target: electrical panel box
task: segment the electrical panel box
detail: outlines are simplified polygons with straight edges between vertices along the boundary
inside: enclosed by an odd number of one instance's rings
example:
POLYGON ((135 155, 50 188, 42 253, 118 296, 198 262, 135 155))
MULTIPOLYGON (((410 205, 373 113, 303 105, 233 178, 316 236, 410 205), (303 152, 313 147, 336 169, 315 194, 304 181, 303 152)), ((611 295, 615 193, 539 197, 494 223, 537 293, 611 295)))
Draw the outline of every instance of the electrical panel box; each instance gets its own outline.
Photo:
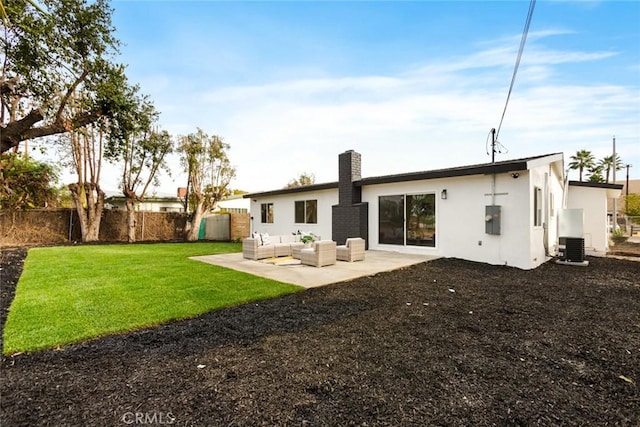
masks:
POLYGON ((499 235, 501 234, 501 206, 497 205, 486 205, 485 208, 485 230, 486 234, 499 235))

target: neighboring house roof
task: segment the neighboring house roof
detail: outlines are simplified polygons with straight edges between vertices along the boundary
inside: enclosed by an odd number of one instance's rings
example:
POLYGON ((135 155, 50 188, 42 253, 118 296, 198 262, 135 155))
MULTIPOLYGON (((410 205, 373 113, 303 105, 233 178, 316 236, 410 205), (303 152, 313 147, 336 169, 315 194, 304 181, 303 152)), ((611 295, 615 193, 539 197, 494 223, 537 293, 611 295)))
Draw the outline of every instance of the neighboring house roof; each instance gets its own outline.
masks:
MULTIPOLYGON (((152 196, 150 197, 145 197, 142 201, 143 203, 164 202, 172 202, 183 203, 185 199, 173 196, 168 197, 160 196, 152 196)), ((112 196, 104 199, 110 201, 126 201, 126 198, 123 196, 112 196)))
MULTIPOLYGON (((553 162, 563 160, 563 153, 548 154, 519 159, 472 165, 427 171, 405 173, 365 178, 360 179, 354 183, 357 186, 362 186, 376 184, 390 183, 455 177, 501 173, 522 171, 527 170, 541 162, 553 162)), ((255 197, 265 197, 277 195, 299 193, 304 192, 338 188, 338 182, 330 182, 332 183, 316 184, 312 185, 246 194, 242 197, 248 198, 255 197)))
MULTIPOLYGON (((569 186, 578 187, 582 187, 602 189, 606 190, 607 204, 607 209, 610 210, 610 203, 612 199, 616 199, 621 196, 622 192, 623 184, 602 183, 598 183, 581 181, 569 181, 569 186)), ((618 206, 615 210, 619 210, 618 206)))

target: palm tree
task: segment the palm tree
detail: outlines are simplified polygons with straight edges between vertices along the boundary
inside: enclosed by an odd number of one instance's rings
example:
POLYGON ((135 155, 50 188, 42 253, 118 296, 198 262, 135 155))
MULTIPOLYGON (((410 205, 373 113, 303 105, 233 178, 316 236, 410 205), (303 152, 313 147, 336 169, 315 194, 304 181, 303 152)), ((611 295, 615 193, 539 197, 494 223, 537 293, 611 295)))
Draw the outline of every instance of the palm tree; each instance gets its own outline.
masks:
POLYGON ((601 167, 605 172, 605 182, 608 183, 609 181, 610 175, 610 171, 613 164, 613 155, 609 155, 611 156, 606 156, 600 160, 599 159, 598 166, 601 167))
POLYGON ((590 173, 590 175, 588 179, 589 182, 597 183, 601 183, 605 182, 604 178, 602 177, 603 169, 604 169, 602 165, 601 164, 597 164, 590 168, 588 172, 590 173))
MULTIPOLYGON (((611 156, 606 156, 598 162, 598 165, 602 167, 605 174, 605 182, 609 184, 610 177, 610 173, 614 166, 613 155, 609 155, 611 156)), ((616 171, 621 170, 623 166, 621 158, 617 154, 615 163, 616 171)))
POLYGON ((595 164, 595 158, 591 152, 587 150, 579 150, 576 155, 569 157, 572 161, 568 164, 570 169, 579 169, 579 181, 583 181, 583 173, 584 169, 590 170, 595 164))

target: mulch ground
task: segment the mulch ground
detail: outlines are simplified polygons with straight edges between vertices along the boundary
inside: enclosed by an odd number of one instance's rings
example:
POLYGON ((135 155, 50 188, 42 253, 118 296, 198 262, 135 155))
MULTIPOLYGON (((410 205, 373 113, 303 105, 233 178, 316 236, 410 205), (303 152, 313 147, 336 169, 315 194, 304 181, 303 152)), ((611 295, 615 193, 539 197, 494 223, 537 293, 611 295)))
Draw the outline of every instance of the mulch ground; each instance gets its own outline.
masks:
MULTIPOLYGON (((111 336, 55 350, 1 358, 0 424, 4 426, 67 425, 154 425, 241 426, 270 425, 322 426, 530 425, 640 425, 640 262, 606 258, 589 258, 589 267, 563 266, 550 262, 530 272, 445 258, 400 270, 310 290, 279 298, 217 311, 192 319, 116 336, 111 336)), ((2 257, 2 324, 22 265, 24 250, 4 250, 2 257)))

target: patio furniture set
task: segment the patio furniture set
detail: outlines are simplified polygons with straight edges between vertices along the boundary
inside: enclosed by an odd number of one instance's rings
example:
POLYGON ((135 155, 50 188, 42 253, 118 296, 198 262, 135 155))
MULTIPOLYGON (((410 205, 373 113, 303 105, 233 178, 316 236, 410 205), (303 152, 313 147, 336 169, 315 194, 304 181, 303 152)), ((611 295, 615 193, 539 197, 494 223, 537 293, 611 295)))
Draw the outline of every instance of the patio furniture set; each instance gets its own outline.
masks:
POLYGON ((301 264, 320 267, 336 264, 337 260, 351 262, 364 260, 365 252, 365 240, 361 238, 348 238, 344 245, 337 245, 333 240, 320 240, 306 244, 300 241, 300 236, 294 235, 269 236, 268 234, 256 234, 252 237, 243 239, 243 257, 247 259, 256 260, 281 257, 292 257, 299 260, 301 264))

